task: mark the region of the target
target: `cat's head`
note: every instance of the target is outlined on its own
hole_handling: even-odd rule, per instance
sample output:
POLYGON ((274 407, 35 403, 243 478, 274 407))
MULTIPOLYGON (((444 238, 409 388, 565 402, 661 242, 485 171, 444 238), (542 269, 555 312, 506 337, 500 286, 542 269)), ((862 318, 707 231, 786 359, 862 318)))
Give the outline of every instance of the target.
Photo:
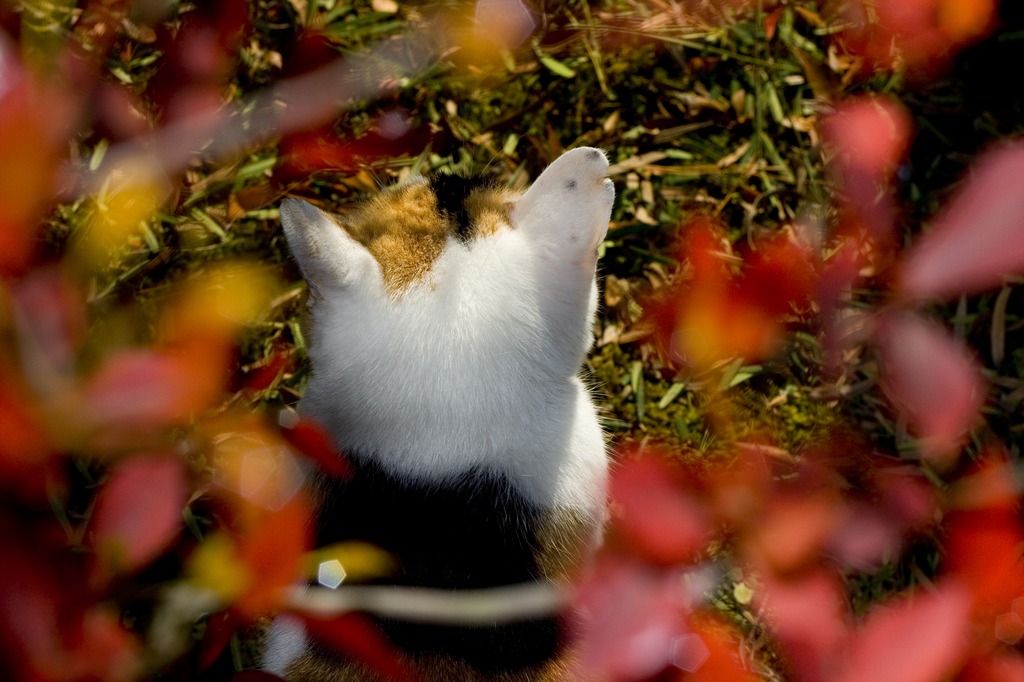
POLYGON ((497 187, 481 179, 442 174, 416 180, 386 190, 340 221, 300 200, 288 199, 281 205, 281 218, 287 240, 311 288, 324 295, 353 287, 378 288, 396 297, 409 288, 444 275, 432 271, 436 260, 449 248, 461 248, 471 251, 481 242, 494 238, 507 229, 521 231, 549 256, 588 265, 607 228, 615 190, 605 175, 608 164, 603 152, 592 148, 579 148, 562 154, 524 194, 497 187))
MULTIPOLYGON (((485 373, 487 381, 511 380, 511 375, 529 373, 551 377, 574 377, 592 340, 592 321, 596 303, 595 270, 597 249, 606 234, 614 193, 604 153, 591 147, 568 151, 551 164, 524 193, 452 176, 418 179, 386 190, 342 219, 335 219, 304 201, 286 200, 280 209, 285 236, 311 289, 311 355, 315 377, 331 376, 341 385, 352 384, 353 374, 398 363, 403 371, 441 374, 455 364, 485 373)), ((441 378, 428 378, 441 388, 458 390, 441 378)))
POLYGON ((576 326, 588 324, 597 247, 605 236, 614 195, 613 183, 605 177, 608 166, 604 153, 591 147, 568 151, 551 164, 527 191, 519 193, 478 180, 449 175, 422 178, 385 190, 340 221, 305 202, 289 198, 280 207, 285 236, 311 289, 314 325, 353 306, 365 306, 383 313, 405 307, 409 300, 444 299, 454 306, 447 312, 460 318, 491 305, 492 313, 511 312, 523 306, 551 307, 558 303, 584 305, 571 316, 576 326))
POLYGON ((595 272, 598 248, 607 231, 614 195, 604 152, 583 147, 564 153, 523 193, 450 176, 415 180, 386 190, 344 218, 334 219, 306 202, 288 199, 280 207, 285 236, 310 288, 312 378, 306 392, 303 408, 329 425, 344 446, 376 448, 383 434, 428 434, 390 447, 414 451, 425 439, 438 448, 478 447, 494 436, 493 415, 507 415, 509 433, 535 433, 540 421, 568 420, 575 401, 571 387, 593 338, 592 324, 597 302, 595 272))

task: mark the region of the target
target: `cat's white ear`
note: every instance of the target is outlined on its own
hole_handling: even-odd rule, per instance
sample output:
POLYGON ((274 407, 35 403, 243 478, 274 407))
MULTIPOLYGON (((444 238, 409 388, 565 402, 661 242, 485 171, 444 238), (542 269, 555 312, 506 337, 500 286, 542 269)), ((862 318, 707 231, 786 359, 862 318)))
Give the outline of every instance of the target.
POLYGON ((567 257, 576 261, 593 261, 598 246, 606 234, 615 193, 612 183, 605 177, 609 166, 606 155, 599 149, 584 147, 567 151, 548 166, 527 191, 514 205, 512 215, 514 227, 530 234, 531 238, 547 243, 557 248, 567 257))
POLYGON ((379 267, 371 254, 327 214, 307 202, 296 199, 287 199, 281 203, 280 213, 283 230, 290 248, 308 284, 320 292, 339 291, 355 285, 366 285, 379 279, 379 267))

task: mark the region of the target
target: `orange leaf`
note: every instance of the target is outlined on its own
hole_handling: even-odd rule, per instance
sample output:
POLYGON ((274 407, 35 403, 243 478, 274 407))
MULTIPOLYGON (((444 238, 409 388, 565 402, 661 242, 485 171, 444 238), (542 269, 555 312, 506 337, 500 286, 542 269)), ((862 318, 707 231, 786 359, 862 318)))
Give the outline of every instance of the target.
POLYGON ((698 218, 687 225, 683 237, 682 256, 689 265, 693 278, 676 293, 677 298, 669 303, 653 305, 655 321, 674 356, 681 361, 700 370, 711 370, 723 360, 738 357, 754 360, 772 355, 778 348, 784 328, 781 319, 793 305, 801 306, 808 299, 814 276, 807 259, 800 249, 784 242, 766 243, 763 250, 750 257, 749 266, 740 276, 733 276, 728 266, 730 257, 722 252, 728 248, 714 224, 706 218, 698 218), (779 273, 787 285, 777 286, 779 273), (766 277, 773 281, 769 287, 764 286, 766 277))
POLYGON ((815 560, 833 531, 841 520, 841 509, 839 501, 827 495, 817 495, 791 496, 777 495, 765 512, 760 515, 759 522, 752 528, 747 550, 753 552, 773 570, 782 574, 815 560))
POLYGON ((251 570, 254 582, 250 589, 235 602, 234 607, 245 615, 254 616, 274 610, 281 606, 281 600, 287 590, 302 580, 304 573, 304 554, 311 548, 312 510, 305 496, 297 495, 278 510, 254 509, 255 515, 250 518, 238 542, 238 556, 251 570))
POLYGON ((919 72, 932 72, 942 65, 955 53, 955 49, 979 37, 990 30, 994 22, 996 6, 993 0, 907 0, 879 2, 872 0, 853 0, 844 5, 845 18, 849 27, 844 33, 846 43, 856 51, 881 66, 890 68, 902 63, 919 72))
POLYGON ((948 497, 948 509, 956 510, 1014 508, 1021 502, 1021 489, 1015 469, 1016 465, 1009 457, 1002 444, 990 444, 972 465, 969 471, 960 476, 953 486, 948 497))
POLYGON ((938 4, 938 21, 940 29, 950 39, 957 42, 975 38, 988 32, 991 28, 995 19, 996 7, 995 0, 940 0, 938 4))
POLYGON ((770 41, 774 38, 778 23, 785 9, 784 7, 780 6, 767 15, 764 22, 766 38, 770 41))

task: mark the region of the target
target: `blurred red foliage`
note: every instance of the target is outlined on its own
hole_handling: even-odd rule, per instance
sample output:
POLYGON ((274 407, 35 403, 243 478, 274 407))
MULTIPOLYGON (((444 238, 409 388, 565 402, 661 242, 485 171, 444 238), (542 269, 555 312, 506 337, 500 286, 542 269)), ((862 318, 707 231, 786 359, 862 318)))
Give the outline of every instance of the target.
POLYGON ((724 558, 741 568, 754 605, 774 638, 788 674, 795 680, 941 679, 1012 680, 1024 666, 1017 647, 1024 638, 1024 529, 1020 514, 1020 490, 1003 454, 995 447, 969 472, 958 469, 968 434, 981 423, 988 388, 976 360, 963 344, 916 309, 927 301, 990 288, 1024 272, 1020 254, 1020 194, 1012 179, 1019 176, 1020 151, 1014 143, 980 157, 964 184, 935 219, 932 230, 901 254, 893 241, 899 210, 895 198, 896 174, 911 141, 910 117, 894 99, 856 98, 840 105, 821 125, 838 191, 835 245, 824 258, 792 236, 759 245, 748 253, 733 254, 720 228, 698 216, 682 230, 682 283, 652 306, 660 343, 670 358, 702 374, 738 358, 752 362, 777 354, 793 327, 820 329, 837 364, 852 346, 873 344, 880 359, 880 384, 891 406, 917 437, 915 451, 932 468, 953 476, 950 494, 939 494, 910 461, 899 465, 840 434, 795 458, 750 443, 737 443, 734 457, 703 470, 629 453, 613 478, 613 513, 608 543, 581 600, 595 622, 587 662, 618 680, 642 680, 672 668, 671 647, 702 595, 682 589, 724 558), (901 555, 908 541, 924 532, 942 535, 943 564, 934 580, 910 594, 888 599, 854 618, 845 574, 872 570, 901 555), (893 284, 888 297, 871 309, 849 310, 849 290, 869 279, 893 284))
POLYGON ((994 25, 997 0, 856 0, 843 4, 844 14, 850 26, 842 35, 851 51, 866 57, 871 65, 888 68, 904 64, 924 75, 937 73, 959 49, 985 35, 994 25))
MULTIPOLYGON (((1018 655, 1002 646, 1020 642, 1024 627, 1016 627, 1024 584, 1021 557, 1024 539, 1016 490, 1006 488, 1006 473, 995 456, 976 473, 963 479, 969 489, 943 501, 915 471, 876 456, 858 455, 856 445, 840 440, 797 463, 765 458, 747 450, 730 465, 710 471, 668 463, 664 458, 638 453, 627 456, 614 476, 610 541, 580 594, 580 605, 590 620, 582 661, 587 670, 600 670, 617 680, 645 680, 680 667, 673 655, 680 637, 696 635, 708 648, 725 652, 706 661, 721 679, 750 679, 736 657, 740 634, 718 622, 716 646, 691 621, 701 618, 703 594, 717 579, 712 559, 723 555, 723 541, 753 590, 753 599, 771 631, 793 680, 848 680, 885 679, 896 670, 900 680, 944 680, 964 666, 977 676, 990 667, 1015 671, 1018 655), (925 591, 879 604, 858 620, 849 613, 844 571, 869 570, 900 554, 905 541, 917 533, 934 528, 942 506, 949 508, 942 523, 946 559, 938 579, 925 591)), ((994 674, 976 679, 1015 679, 994 674)))
POLYGON ((785 334, 787 322, 794 321, 809 307, 817 270, 814 255, 793 236, 784 236, 764 241, 744 257, 734 255, 720 229, 710 219, 699 217, 686 225, 682 233, 682 257, 687 264, 688 277, 678 286, 666 292, 648 306, 663 345, 673 359, 704 371, 720 366, 724 360, 740 357, 755 361, 772 356, 779 348, 785 334))
POLYGON ((975 293, 998 286, 1008 277, 1024 271, 1024 196, 1017 181, 1024 173, 1024 144, 1017 140, 992 150, 979 157, 958 192, 935 218, 930 231, 905 256, 900 270, 897 291, 901 299, 908 301, 949 298, 964 293, 975 293))
POLYGON ((917 316, 905 313, 888 313, 877 318, 874 334, 883 364, 883 386, 893 404, 907 419, 913 431, 921 437, 919 445, 922 454, 946 469, 954 463, 969 432, 978 422, 987 391, 981 373, 968 351, 937 325, 917 316))
POLYGON ((55 189, 55 177, 62 147, 67 143, 76 102, 52 88, 33 79, 16 57, 15 48, 0 31, 0 155, 5 161, 0 167, 0 276, 7 277, 24 273, 33 255, 38 225, 49 209, 55 189))
POLYGON ((118 463, 98 494, 90 525, 95 563, 92 578, 94 584, 105 584, 112 576, 137 570, 164 552, 173 542, 181 530, 181 512, 187 500, 188 487, 184 463, 174 454, 140 454, 118 463))
POLYGON ((401 110, 393 110, 378 116, 373 129, 354 139, 345 139, 331 128, 309 131, 301 131, 285 137, 279 145, 281 160, 275 176, 280 182, 303 180, 317 171, 326 170, 354 171, 374 158, 411 154, 430 145, 430 134, 425 127, 412 128, 401 110))

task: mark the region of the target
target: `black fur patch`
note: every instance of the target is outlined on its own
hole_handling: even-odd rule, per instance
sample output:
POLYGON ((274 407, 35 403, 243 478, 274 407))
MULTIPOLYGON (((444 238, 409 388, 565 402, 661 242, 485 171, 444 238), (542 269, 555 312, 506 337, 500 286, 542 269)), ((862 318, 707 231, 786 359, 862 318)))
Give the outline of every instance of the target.
MULTIPOLYGON (((532 581, 541 577, 536 556, 539 548, 537 529, 542 513, 525 499, 504 476, 488 476, 472 471, 440 484, 400 480, 388 474, 371 460, 355 461, 354 474, 349 480, 332 482, 324 497, 317 542, 321 545, 353 539, 366 541, 387 550, 399 563, 397 572, 382 583, 458 590, 491 587, 532 581)), ((463 660, 482 672, 521 669, 540 664, 556 655, 560 649, 560 618, 545 618, 486 627, 457 627, 375 619, 378 626, 399 648, 411 653, 441 653, 463 660)))
POLYGON ((472 233, 471 219, 465 205, 466 200, 473 191, 488 186, 486 179, 478 177, 467 178, 459 175, 443 173, 437 173, 429 177, 429 184, 436 197, 438 211, 449 219, 454 225, 456 238, 464 243, 468 241, 472 233))

